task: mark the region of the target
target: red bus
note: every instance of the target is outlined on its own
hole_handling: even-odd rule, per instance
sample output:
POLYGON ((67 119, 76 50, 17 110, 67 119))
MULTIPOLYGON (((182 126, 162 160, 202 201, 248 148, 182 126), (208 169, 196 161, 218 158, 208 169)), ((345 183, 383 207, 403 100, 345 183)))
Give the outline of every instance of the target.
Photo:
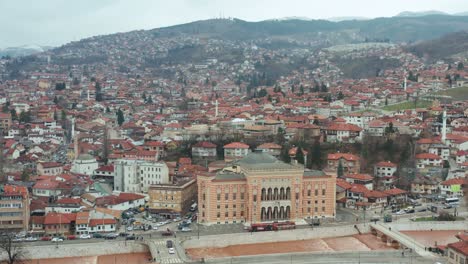
POLYGON ((252 224, 248 230, 251 232, 268 231, 274 231, 291 229, 295 229, 295 222, 290 221, 286 221, 286 222, 263 223, 258 223, 252 224))

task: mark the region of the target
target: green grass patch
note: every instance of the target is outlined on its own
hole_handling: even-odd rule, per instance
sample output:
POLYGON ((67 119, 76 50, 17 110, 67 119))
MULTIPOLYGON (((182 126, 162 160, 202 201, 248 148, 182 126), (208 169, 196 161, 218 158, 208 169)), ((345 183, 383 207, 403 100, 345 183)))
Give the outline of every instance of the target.
POLYGON ((389 105, 382 108, 383 110, 388 111, 395 111, 407 109, 424 108, 426 108, 432 106, 432 101, 424 100, 418 100, 418 101, 415 108, 415 106, 414 102, 410 101, 407 101, 392 105, 389 105))
POLYGON ((450 96, 455 100, 468 100, 468 86, 464 87, 460 87, 446 90, 440 91, 439 91, 435 94, 440 95, 450 96))
MULTIPOLYGON (((412 221, 416 222, 420 222, 435 221, 439 221, 437 220, 437 216, 435 217, 429 216, 431 217, 421 217, 412 219, 412 221)), ((462 221, 466 219, 463 217, 457 216, 455 221, 462 221)))

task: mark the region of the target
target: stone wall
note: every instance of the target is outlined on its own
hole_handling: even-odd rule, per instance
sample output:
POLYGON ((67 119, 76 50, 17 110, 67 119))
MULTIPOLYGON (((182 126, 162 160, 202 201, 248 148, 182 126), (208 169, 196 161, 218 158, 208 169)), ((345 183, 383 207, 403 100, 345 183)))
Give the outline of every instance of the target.
MULTIPOLYGON (((185 249, 186 248, 217 247, 225 247, 230 245, 245 244, 261 243, 285 241, 306 240, 310 239, 334 237, 349 236, 358 234, 358 232, 354 225, 346 225, 348 226, 326 227, 317 227, 304 229, 286 230, 279 231, 249 232, 221 235, 202 236, 198 240, 196 236, 182 242, 185 249)), ((367 224, 359 224, 358 226, 360 233, 366 233, 370 232, 370 226, 367 224)))
MULTIPOLYGON (((36 246, 25 244, 24 252, 27 259, 39 259, 73 257, 81 257, 94 256, 118 254, 148 252, 148 246, 132 241, 114 241, 104 241, 106 242, 91 243, 59 244, 58 249, 52 241, 50 245, 44 245, 36 246)), ((1 254, 0 256, 1 260, 6 258, 6 254, 1 254)))
POLYGON ((387 225, 397 230, 402 231, 417 231, 438 230, 467 230, 468 226, 468 221, 467 220, 463 221, 442 221, 420 222, 416 222, 394 223, 387 223, 387 225))

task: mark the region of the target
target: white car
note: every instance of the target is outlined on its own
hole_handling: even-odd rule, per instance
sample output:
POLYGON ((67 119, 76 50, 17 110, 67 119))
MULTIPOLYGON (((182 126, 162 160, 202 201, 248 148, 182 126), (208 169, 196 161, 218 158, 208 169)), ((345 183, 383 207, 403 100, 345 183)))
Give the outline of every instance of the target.
POLYGON ((87 234, 82 234, 78 237, 81 239, 91 239, 91 235, 87 234))
POLYGON ((24 241, 29 242, 39 241, 38 240, 38 238, 34 237, 28 237, 24 239, 24 241))
POLYGON ((159 226, 157 227, 165 225, 167 223, 163 222, 159 222, 155 224, 157 225, 155 226, 159 226))
POLYGON ((169 254, 175 254, 175 249, 173 248, 169 248, 168 250, 169 254))
POLYGON ((133 226, 128 226, 127 229, 127 231, 133 231, 134 230, 133 226))
POLYGON ((53 237, 51 241, 54 242, 63 242, 63 239, 59 237, 54 237, 54 239, 53 237))
POLYGON ((402 211, 399 211, 395 214, 399 215, 402 215, 406 213, 404 210, 400 210, 402 211))
POLYGON ((153 225, 152 228, 154 230, 158 230, 158 227, 155 225, 153 225))
POLYGON ((192 231, 192 229, 188 227, 184 227, 180 230, 183 232, 188 232, 192 231))

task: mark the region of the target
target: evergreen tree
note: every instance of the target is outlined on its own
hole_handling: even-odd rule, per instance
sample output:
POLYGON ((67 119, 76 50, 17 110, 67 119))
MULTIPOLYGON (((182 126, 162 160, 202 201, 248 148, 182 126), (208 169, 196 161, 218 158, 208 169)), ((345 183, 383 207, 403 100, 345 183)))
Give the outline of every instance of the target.
POLYGON ((304 88, 302 84, 300 87, 300 95, 304 95, 304 88))
POLYGON ((147 100, 146 93, 145 91, 142 95, 142 99, 145 103, 147 100))
POLYGON ((54 104, 57 104, 58 103, 58 99, 56 95, 53 100, 54 104))
POLYGON ((99 102, 103 100, 102 95, 102 90, 101 86, 99 82, 96 82, 95 87, 95 100, 99 102))
POLYGON ((10 103, 7 101, 2 107, 2 111, 3 113, 7 113, 11 110, 9 110, 10 103))
POLYGON ((23 170, 21 176, 21 181, 25 182, 29 181, 30 175, 28 171, 27 170, 23 170))
POLYGON ((296 154, 295 157, 298 163, 303 164, 304 164, 304 155, 303 150, 299 145, 296 150, 296 154))
POLYGON ((337 99, 340 100, 344 99, 344 96, 342 92, 340 91, 337 96, 337 99))
POLYGON ((340 159, 337 169, 337 175, 338 177, 342 177, 344 174, 344 169, 341 161, 340 159))
POLYGON ((31 120, 31 115, 30 111, 24 111, 20 113, 19 121, 25 123, 29 123, 31 120))
POLYGON ((123 111, 119 108, 116 114, 117 116, 117 121, 120 127, 124 122, 126 120, 124 119, 124 115, 123 111))
POLYGON ((149 104, 152 104, 153 102, 151 95, 149 96, 148 97, 147 103, 149 104))
POLYGON ((388 104, 388 98, 386 96, 385 101, 385 106, 389 105, 388 104))
POLYGON ((110 109, 109 106, 106 106, 106 113, 110 113, 110 109))
POLYGON ((461 62, 459 62, 457 66, 457 70, 459 70, 459 71, 464 69, 464 64, 461 62))
POLYGON ((323 83, 322 82, 321 88, 321 92, 325 92, 324 93, 328 92, 328 87, 323 83))
POLYGON ((319 140, 315 140, 315 141, 312 148, 311 159, 311 163, 315 164, 318 169, 321 169, 322 165, 322 159, 321 148, 319 140))
POLYGON ((54 110, 53 119, 56 121, 58 121, 58 115, 56 110, 54 110))
POLYGON ((17 120, 18 118, 17 114, 15 109, 14 108, 10 110, 10 112, 12 120, 17 120))

